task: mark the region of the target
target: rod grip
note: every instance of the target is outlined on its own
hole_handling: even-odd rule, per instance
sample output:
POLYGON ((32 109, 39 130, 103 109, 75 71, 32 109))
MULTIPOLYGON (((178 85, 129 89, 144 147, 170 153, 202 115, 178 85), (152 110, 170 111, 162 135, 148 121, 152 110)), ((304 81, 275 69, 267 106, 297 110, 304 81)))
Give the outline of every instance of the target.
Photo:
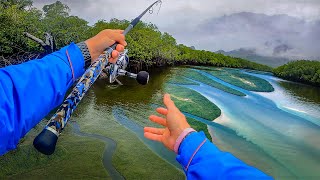
POLYGON ((56 145, 58 138, 58 136, 51 131, 45 128, 34 140, 33 143, 34 147, 40 152, 46 155, 50 155, 54 153, 56 145))
MULTIPOLYGON (((107 49, 107 51, 110 55, 114 49, 115 50, 117 45, 119 44, 117 42, 115 43, 111 46, 109 46, 111 47, 107 49)), ((133 29, 134 26, 131 24, 124 30, 123 35, 125 35, 132 29, 133 29)))

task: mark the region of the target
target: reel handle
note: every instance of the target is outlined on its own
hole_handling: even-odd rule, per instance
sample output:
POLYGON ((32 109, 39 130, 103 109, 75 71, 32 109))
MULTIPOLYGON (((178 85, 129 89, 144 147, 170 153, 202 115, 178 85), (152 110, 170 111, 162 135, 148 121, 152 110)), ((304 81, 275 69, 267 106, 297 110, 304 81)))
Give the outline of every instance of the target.
POLYGON ((137 75, 136 79, 139 84, 144 85, 148 84, 149 80, 149 73, 145 71, 140 71, 137 75))

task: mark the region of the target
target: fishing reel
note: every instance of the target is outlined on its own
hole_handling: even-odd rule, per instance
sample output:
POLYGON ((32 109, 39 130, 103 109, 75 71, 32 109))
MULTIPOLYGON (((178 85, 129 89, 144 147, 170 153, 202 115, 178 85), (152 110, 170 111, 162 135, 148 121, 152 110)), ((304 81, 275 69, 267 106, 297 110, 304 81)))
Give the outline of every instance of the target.
POLYGON ((148 84, 149 78, 149 73, 145 71, 141 71, 137 74, 129 72, 125 70, 127 67, 129 63, 129 58, 127 54, 129 50, 125 49, 124 52, 120 53, 119 57, 115 64, 110 64, 102 71, 109 76, 109 83, 111 84, 115 82, 116 82, 121 85, 123 84, 118 80, 119 75, 120 76, 126 76, 131 78, 136 79, 139 84, 144 85, 148 84))

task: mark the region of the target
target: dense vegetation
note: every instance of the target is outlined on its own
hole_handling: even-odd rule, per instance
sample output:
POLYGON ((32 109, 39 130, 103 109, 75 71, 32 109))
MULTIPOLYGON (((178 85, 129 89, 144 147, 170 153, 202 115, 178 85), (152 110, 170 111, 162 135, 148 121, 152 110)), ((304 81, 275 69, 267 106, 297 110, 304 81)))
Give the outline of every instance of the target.
POLYGON ((275 75, 284 79, 301 82, 304 83, 317 86, 320 86, 320 62, 318 61, 313 61, 302 60, 298 61, 290 62, 285 65, 281 66, 277 68, 273 71, 275 75))
MULTIPOLYGON (((129 24, 128 20, 111 19, 109 22, 105 21, 99 21, 92 26, 88 26, 88 22, 76 16, 69 15, 70 8, 58 1, 49 5, 45 5, 41 11, 32 6, 32 0, 8 0, 0 2, 0 34, 0 55, 4 56, 14 54, 23 51, 40 51, 39 45, 29 40, 23 36, 23 32, 28 32, 38 37, 42 37, 45 31, 52 33, 57 41, 57 46, 61 47, 73 42, 77 42, 82 41, 94 35, 100 31, 107 28, 114 29, 123 29, 129 24)), ((130 50, 130 56, 134 63, 136 68, 141 69, 142 67, 147 68, 155 66, 188 64, 205 65, 254 69, 265 71, 271 71, 270 67, 251 62, 240 58, 235 58, 207 51, 194 49, 181 44, 177 44, 175 39, 169 34, 160 32, 155 25, 141 22, 127 37, 128 47, 130 50)))

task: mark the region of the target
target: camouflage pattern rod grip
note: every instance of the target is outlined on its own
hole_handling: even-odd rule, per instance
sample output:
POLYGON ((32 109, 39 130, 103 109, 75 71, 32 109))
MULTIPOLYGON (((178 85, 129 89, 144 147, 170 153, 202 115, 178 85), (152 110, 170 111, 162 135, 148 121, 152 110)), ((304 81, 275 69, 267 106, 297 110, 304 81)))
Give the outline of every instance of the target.
POLYGON ((46 129, 52 132, 57 136, 60 134, 66 125, 72 114, 75 109, 84 96, 91 86, 97 79, 108 62, 108 53, 103 53, 105 54, 100 55, 99 59, 93 64, 89 67, 68 96, 62 104, 57 111, 48 122, 45 128, 46 129))
POLYGON ((38 136, 34 139, 33 144, 36 149, 40 152, 46 155, 50 155, 54 153, 56 144, 59 136, 62 131, 68 122, 73 112, 91 86, 97 79, 103 70, 106 66, 108 62, 109 57, 109 53, 105 52, 105 53, 101 55, 96 62, 89 67, 68 96, 62 104, 57 111, 48 122, 46 126, 38 136))

